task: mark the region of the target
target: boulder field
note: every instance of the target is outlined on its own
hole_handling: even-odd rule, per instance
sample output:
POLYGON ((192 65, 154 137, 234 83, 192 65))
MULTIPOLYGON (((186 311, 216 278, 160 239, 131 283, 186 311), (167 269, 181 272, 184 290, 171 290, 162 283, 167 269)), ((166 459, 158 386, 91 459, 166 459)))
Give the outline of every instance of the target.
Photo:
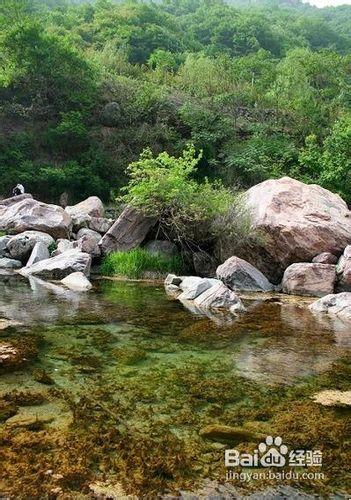
MULTIPOLYGON (((286 294, 303 295, 319 297, 336 297, 325 303, 317 301, 313 310, 348 317, 349 299, 351 292, 351 214, 345 202, 337 195, 317 185, 308 185, 287 177, 265 181, 249 189, 241 198, 243 212, 248 215, 254 237, 246 247, 238 245, 234 254, 229 245, 222 250, 220 262, 217 254, 197 249, 193 254, 194 271, 203 277, 169 275, 165 283, 166 291, 193 310, 225 309, 234 313, 244 310, 238 292, 269 292, 280 291, 286 294), (346 300, 345 313, 342 312, 346 300)), ((126 251, 142 245, 151 252, 172 256, 177 253, 177 245, 168 241, 149 241, 157 220, 130 206, 126 206, 116 220, 105 217, 104 205, 98 197, 92 196, 73 206, 62 207, 37 201, 29 193, 0 201, 0 244, 0 269, 12 270, 26 276, 36 276, 46 279, 67 280, 63 284, 77 290, 88 290, 91 286, 85 281, 89 277, 91 264, 113 251, 126 251)))

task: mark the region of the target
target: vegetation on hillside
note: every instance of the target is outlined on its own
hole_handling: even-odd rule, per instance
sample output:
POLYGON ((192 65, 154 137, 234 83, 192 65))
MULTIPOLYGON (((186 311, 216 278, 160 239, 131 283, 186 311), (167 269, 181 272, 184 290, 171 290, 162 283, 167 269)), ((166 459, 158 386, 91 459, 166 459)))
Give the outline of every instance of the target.
POLYGON ((187 143, 194 144, 198 162, 195 177, 200 183, 206 179, 220 179, 225 186, 246 188, 269 177, 291 175, 309 182, 316 182, 340 194, 351 203, 350 161, 351 45, 351 5, 321 10, 297 2, 270 1, 166 0, 155 3, 132 0, 120 1, 70 2, 66 0, 2 0, 0 7, 0 196, 7 196, 15 183, 20 182, 41 199, 57 202, 60 194, 67 190, 72 202, 94 193, 106 200, 128 182, 127 167, 137 161, 143 150, 149 148, 150 160, 165 151, 169 156, 180 157, 187 143))

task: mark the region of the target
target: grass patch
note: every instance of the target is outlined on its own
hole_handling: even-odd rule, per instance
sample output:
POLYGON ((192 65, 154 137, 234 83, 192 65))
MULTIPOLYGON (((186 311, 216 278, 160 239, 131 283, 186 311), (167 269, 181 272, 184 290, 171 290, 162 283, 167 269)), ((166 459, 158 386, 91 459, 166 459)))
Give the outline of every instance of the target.
POLYGON ((173 256, 168 256, 161 254, 152 254, 146 250, 141 248, 137 248, 127 252, 114 252, 106 256, 103 261, 100 269, 102 274, 106 276, 125 276, 129 278, 137 279, 143 277, 148 272, 155 273, 162 275, 173 272, 174 273, 178 273, 182 271, 184 265, 182 259, 179 255, 173 256))

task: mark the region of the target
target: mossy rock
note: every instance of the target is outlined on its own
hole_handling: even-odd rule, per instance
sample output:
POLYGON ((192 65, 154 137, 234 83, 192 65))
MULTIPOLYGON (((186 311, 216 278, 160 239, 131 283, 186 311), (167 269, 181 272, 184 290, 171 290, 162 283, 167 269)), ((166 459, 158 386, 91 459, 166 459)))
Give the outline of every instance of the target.
POLYGON ((258 442, 265 439, 267 435, 257 432, 255 432, 247 428, 239 427, 234 427, 218 424, 213 424, 205 427, 200 430, 200 436, 206 439, 218 442, 226 443, 234 445, 244 442, 258 442))

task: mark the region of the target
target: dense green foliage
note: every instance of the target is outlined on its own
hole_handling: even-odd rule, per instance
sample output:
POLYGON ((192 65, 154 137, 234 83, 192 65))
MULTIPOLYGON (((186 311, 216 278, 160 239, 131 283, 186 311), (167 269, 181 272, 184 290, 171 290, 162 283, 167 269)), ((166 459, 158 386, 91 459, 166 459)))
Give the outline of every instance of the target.
POLYGON ((128 252, 114 252, 106 256, 103 261, 100 270, 103 275, 108 276, 121 276, 136 279, 147 277, 147 273, 156 273, 161 277, 169 273, 181 273, 183 266, 182 258, 178 255, 172 256, 168 256, 161 254, 153 254, 142 248, 137 248, 128 252))
POLYGON ((339 192, 351 203, 349 171, 350 160, 351 44, 351 5, 320 10, 296 1, 288 4, 283 1, 162 0, 156 3, 133 0, 84 2, 63 0, 2 0, 0 7, 0 155, 1 195, 7 195, 15 183, 20 182, 41 198, 56 201, 63 191, 69 192, 72 200, 95 194, 107 199, 127 182, 126 168, 148 147, 156 157, 162 151, 179 158, 187 143, 193 143, 197 151, 203 151, 196 173, 197 178, 220 178, 226 186, 246 187, 270 177, 289 175, 323 185, 339 192), (114 102, 111 110, 104 105, 114 102))
POLYGON ((146 149, 141 155, 139 161, 132 163, 128 169, 130 180, 127 186, 121 190, 125 192, 121 200, 140 209, 151 216, 157 217, 159 225, 159 231, 180 242, 192 240, 194 236, 198 231, 198 225, 211 221, 216 216, 227 212, 233 199, 231 193, 218 182, 209 182, 207 178, 199 184, 193 177, 196 172, 196 168, 201 158, 201 154, 196 157, 194 147, 189 145, 178 159, 165 152, 161 153, 155 158, 150 149, 146 149))

